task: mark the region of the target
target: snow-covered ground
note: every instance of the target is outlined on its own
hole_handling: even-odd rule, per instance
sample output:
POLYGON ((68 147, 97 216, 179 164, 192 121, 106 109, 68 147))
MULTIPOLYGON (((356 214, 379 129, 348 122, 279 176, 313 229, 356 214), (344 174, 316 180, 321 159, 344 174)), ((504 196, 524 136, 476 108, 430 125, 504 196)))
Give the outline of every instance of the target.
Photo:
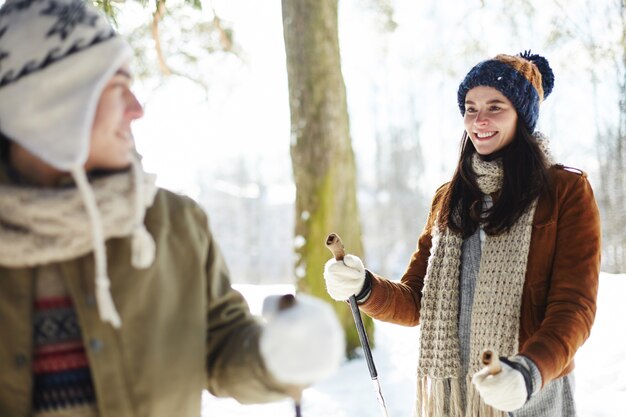
MULTIPOLYGON (((576 358, 576 389, 579 417, 624 417, 626 408, 626 306, 626 274, 616 275, 602 273, 601 278, 596 321, 590 338, 579 351, 576 358)), ((413 408, 418 339, 418 328, 408 328, 376 321, 376 335, 377 346, 373 353, 383 393, 390 417, 411 417, 413 408)), ((345 362, 335 375, 304 391, 302 417, 381 417, 365 361, 358 359, 345 362)), ((292 402, 288 401, 261 405, 242 405, 231 399, 218 399, 207 393, 203 399, 203 417, 290 417, 295 415, 292 402)), ((242 285, 236 287, 247 299, 253 312, 259 315, 263 298, 269 294, 290 292, 294 290, 289 286, 256 286, 242 285)))

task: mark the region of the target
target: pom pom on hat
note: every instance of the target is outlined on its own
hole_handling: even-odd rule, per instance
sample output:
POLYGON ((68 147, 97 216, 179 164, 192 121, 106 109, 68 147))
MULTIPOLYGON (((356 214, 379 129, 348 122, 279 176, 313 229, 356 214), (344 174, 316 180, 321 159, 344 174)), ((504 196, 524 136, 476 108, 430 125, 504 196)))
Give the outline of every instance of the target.
POLYGON ((530 50, 524 52, 518 55, 527 60, 532 62, 536 65, 540 72, 542 76, 542 85, 544 96, 544 100, 551 93, 554 85, 554 75, 552 70, 546 58, 537 54, 531 54, 530 50))

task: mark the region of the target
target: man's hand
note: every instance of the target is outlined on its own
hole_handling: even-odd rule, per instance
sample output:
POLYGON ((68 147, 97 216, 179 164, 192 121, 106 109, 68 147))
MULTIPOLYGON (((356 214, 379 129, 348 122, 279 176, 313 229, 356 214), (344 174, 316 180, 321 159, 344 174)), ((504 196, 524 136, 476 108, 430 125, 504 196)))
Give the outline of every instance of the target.
POLYGON ((267 322, 262 332, 260 340, 260 351, 267 368, 278 381, 287 384, 306 387, 334 373, 341 363, 345 355, 345 339, 343 331, 331 306, 322 300, 304 295, 286 295, 284 296, 270 296, 265 299, 263 307, 263 315, 267 322))

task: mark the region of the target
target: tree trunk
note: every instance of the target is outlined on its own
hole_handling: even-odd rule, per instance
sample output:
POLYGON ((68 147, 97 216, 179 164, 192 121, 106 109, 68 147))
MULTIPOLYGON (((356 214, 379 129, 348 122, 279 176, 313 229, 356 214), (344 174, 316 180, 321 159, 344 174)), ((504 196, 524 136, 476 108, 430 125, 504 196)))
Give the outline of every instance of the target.
POLYGON ((626 162, 626 148, 624 144, 626 137, 626 4, 622 2, 620 9, 622 34, 621 41, 621 49, 615 53, 616 57, 617 86, 619 93, 619 120, 616 127, 608 129, 607 133, 599 136, 598 143, 601 145, 599 159, 601 187, 598 193, 602 219, 602 233, 603 245, 602 270, 613 273, 623 273, 626 269, 626 236, 623 232, 623 226, 626 219, 626 181, 624 180, 623 169, 626 162))
MULTIPOLYGON (((345 87, 341 71, 338 36, 337 0, 282 0, 283 26, 286 52, 291 118, 291 156, 296 189, 296 216, 295 220, 296 268, 299 290, 329 300, 323 278, 323 266, 332 255, 325 247, 325 238, 329 232, 339 233, 348 252, 362 257, 363 252, 356 194, 356 171, 350 136, 345 87)), ((348 357, 352 355, 359 342, 348 304, 332 302, 346 331, 348 357)), ((372 329, 372 322, 369 318, 365 320, 366 328, 372 329)))

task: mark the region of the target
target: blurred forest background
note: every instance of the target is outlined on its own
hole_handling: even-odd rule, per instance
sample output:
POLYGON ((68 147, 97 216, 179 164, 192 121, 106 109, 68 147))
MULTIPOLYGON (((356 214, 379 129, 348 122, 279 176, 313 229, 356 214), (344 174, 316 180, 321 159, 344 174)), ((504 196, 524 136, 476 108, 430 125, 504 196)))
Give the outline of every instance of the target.
MULTIPOLYGON (((503 1, 369 0, 316 1, 284 0, 283 5, 300 4, 299 14, 338 5, 338 27, 343 75, 346 85, 352 147, 357 158, 359 207, 367 265, 385 275, 398 276, 411 253, 433 190, 450 176, 455 163, 462 126, 456 107, 456 87, 471 66, 500 52, 516 53, 528 48, 549 58, 557 78, 555 92, 544 104, 539 128, 551 137, 557 160, 589 172, 602 210, 605 227, 603 269, 609 273, 626 271, 625 238, 624 140, 626 128, 626 6, 623 0, 507 0, 503 1)), ((227 93, 255 82, 282 86, 255 101, 268 106, 252 110, 256 115, 246 114, 246 103, 236 104, 240 124, 253 123, 265 114, 273 120, 288 111, 287 70, 281 24, 281 8, 277 1, 255 0, 138 2, 142 11, 130 0, 123 2, 97 0, 111 8, 116 21, 137 51, 136 72, 143 94, 148 112, 160 89, 181 78, 199 90, 209 103, 206 113, 194 115, 202 119, 206 131, 194 132, 213 154, 220 154, 223 125, 212 131, 212 119, 219 117, 222 105, 234 106, 227 93), (255 79, 254 66, 273 65, 273 79, 255 79), (267 45, 246 44, 250 31, 263 37, 267 45), (261 47, 266 47, 271 65, 258 62, 264 59, 261 47), (238 39, 239 27, 248 24, 255 26, 241 29, 242 39, 238 39)), ((290 129, 284 116, 280 126, 263 131, 263 125, 254 130, 253 146, 238 153, 224 152, 223 158, 211 158, 211 166, 196 166, 195 196, 207 206, 224 251, 230 255, 234 281, 250 283, 293 281, 293 250, 305 241, 293 237, 295 191, 290 185, 293 177, 289 159, 279 161, 258 148, 283 146, 286 154, 290 144, 290 129), (277 195, 278 203, 267 196, 272 191, 277 195)), ((153 139, 137 136, 141 148, 148 148, 153 139)), ((193 107, 194 102, 182 103, 184 96, 171 105, 193 107)), ((186 148, 178 146, 179 153, 185 161, 186 148)), ((169 146, 177 144, 178 138, 168 137, 169 146)), ((185 122, 161 119, 164 124, 185 122)))
POLYGON ((362 256, 367 267, 389 278, 399 279, 413 251, 435 189, 451 177, 458 157, 458 146, 463 127, 456 101, 457 86, 472 65, 501 53, 515 54, 529 49, 548 58, 556 77, 554 92, 543 104, 538 128, 549 136, 557 161, 587 171, 595 190, 603 221, 603 272, 626 273, 626 184, 623 170, 626 156, 626 0, 286 0, 280 1, 260 0, 97 0, 136 50, 136 89, 146 108, 145 118, 135 124, 135 137, 147 170, 158 173, 160 185, 193 197, 207 209, 216 236, 229 263, 234 283, 295 283, 302 290, 326 298, 321 272, 330 254, 323 246, 325 234, 333 230, 343 236, 348 251, 362 256))

